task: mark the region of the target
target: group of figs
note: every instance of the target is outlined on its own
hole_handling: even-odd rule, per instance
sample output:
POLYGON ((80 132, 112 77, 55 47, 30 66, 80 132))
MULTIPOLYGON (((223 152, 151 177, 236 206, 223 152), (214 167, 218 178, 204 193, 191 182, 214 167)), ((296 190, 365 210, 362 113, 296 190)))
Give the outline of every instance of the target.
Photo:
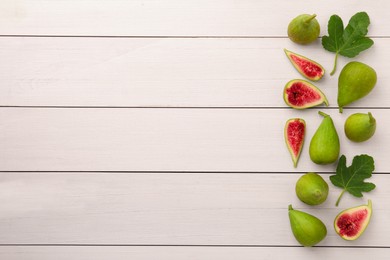
MULTIPOLYGON (((304 56, 285 49, 285 52, 289 60, 299 73, 308 80, 298 79, 290 80, 285 86, 283 92, 283 97, 286 104, 295 109, 304 109, 324 104, 328 107, 329 103, 324 93, 310 81, 319 81, 325 74, 324 68, 318 63, 304 56)), ((368 95, 377 83, 377 75, 374 69, 364 63, 353 61, 344 66, 338 78, 338 95, 337 100, 340 113, 343 111, 343 107, 368 95)), ((339 137, 331 117, 323 112, 319 112, 324 118, 311 140, 309 150, 310 157, 313 162, 317 164, 328 164, 333 163, 338 159, 340 150, 340 144, 339 137)), ((345 122, 344 131, 347 138, 355 142, 362 142, 368 140, 374 135, 376 128, 376 120, 369 111, 368 113, 356 113, 349 116, 345 122)), ((292 118, 287 121, 285 127, 285 139, 295 167, 296 168, 304 142, 306 122, 301 118, 292 118)), ((300 15, 291 22, 289 26, 288 32, 290 39, 298 43, 302 43, 302 38, 299 42, 293 35, 299 30, 296 28, 311 30, 317 27, 317 22, 314 15, 300 15), (315 24, 312 26, 306 24, 307 22, 315 24), (299 22, 304 25, 295 25, 299 22)))
MULTIPOLYGON (((318 63, 304 56, 285 49, 285 53, 294 67, 306 80, 300 79, 292 79, 284 86, 283 97, 286 104, 295 109, 304 109, 324 104, 328 107, 329 103, 324 93, 312 83, 320 80, 325 74, 324 68, 318 63)), ((376 84, 377 78, 375 70, 364 63, 354 61, 348 63, 341 71, 338 80, 338 93, 337 100, 340 114, 343 112, 343 107, 368 95, 376 84)), ((324 118, 310 141, 309 154, 312 161, 317 164, 332 164, 339 158, 340 148, 340 140, 333 121, 329 115, 320 111, 319 114, 324 118)), ((293 209, 292 205, 288 205, 288 213, 293 234, 299 243, 304 246, 312 246, 323 240, 327 234, 326 226, 320 219, 308 213, 293 209)), ((347 209, 338 214, 334 221, 334 228, 337 234, 347 240, 354 240, 360 236, 368 225, 372 211, 372 203, 369 199, 368 204, 347 209)), ((328 185, 322 177, 315 173, 306 173, 297 180, 295 192, 298 198, 303 202, 309 205, 319 205, 327 199, 329 189, 328 185)), ((350 141, 359 142, 366 141, 374 135, 376 128, 376 120, 369 111, 368 113, 356 113, 349 116, 345 121, 344 130, 346 136, 350 141)), ((303 14, 293 19, 288 26, 288 37, 294 42, 300 44, 307 44, 316 40, 320 32, 320 27, 315 15, 303 14)), ((291 118, 286 123, 284 133, 287 146, 293 161, 294 167, 297 167, 298 162, 302 149, 306 132, 306 122, 301 118, 291 118)))
MULTIPOLYGON (((338 101, 340 114, 342 112, 343 107, 369 94, 376 84, 377 76, 375 70, 365 64, 355 61, 347 64, 340 73, 338 81, 338 101)), ((318 113, 324 117, 320 125, 311 140, 309 150, 310 157, 313 162, 317 164, 328 164, 333 163, 338 159, 340 150, 340 144, 339 137, 331 117, 323 112, 318 113)), ((299 79, 293 79, 288 82, 285 87, 283 93, 283 97, 287 105, 296 109, 303 109, 324 104, 328 106, 329 103, 324 93, 314 85, 308 81, 299 79)), ((347 138, 354 142, 362 142, 368 140, 374 135, 376 128, 376 120, 369 111, 368 113, 355 113, 349 116, 345 122, 344 127, 344 131, 347 138)), ((298 161, 304 143, 306 122, 301 118, 292 118, 287 121, 285 127, 285 139, 295 167, 297 166, 298 161)), ((285 51, 294 67, 304 76, 313 81, 318 81, 324 74, 324 70, 322 66, 311 60, 287 50, 285 51)))
MULTIPOLYGON (((309 247, 317 244, 323 240, 327 234, 327 229, 324 223, 317 217, 308 213, 298 210, 293 209, 292 205, 288 205, 288 214, 292 231, 295 238, 301 245, 309 247)), ((368 204, 346 209, 341 212, 336 216, 333 224, 336 232, 339 236, 346 240, 354 240, 362 235, 369 223, 372 212, 372 204, 371 200, 368 200, 368 204)), ((309 172, 301 176, 296 183, 295 189, 297 197, 303 202, 309 205, 313 206, 321 204, 326 201, 329 191, 329 187, 325 180, 319 175, 313 172, 309 172)))

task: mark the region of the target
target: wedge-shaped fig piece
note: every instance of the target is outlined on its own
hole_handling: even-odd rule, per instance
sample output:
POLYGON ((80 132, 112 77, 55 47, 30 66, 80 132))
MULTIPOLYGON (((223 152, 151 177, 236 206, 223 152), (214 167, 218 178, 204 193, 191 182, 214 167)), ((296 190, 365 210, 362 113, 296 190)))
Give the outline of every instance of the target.
POLYGON ((342 114, 343 107, 352 103, 364 97, 370 93, 375 86, 377 81, 377 75, 375 70, 369 66, 363 63, 354 61, 349 63, 344 67, 340 73, 338 80, 338 99, 339 110, 342 114))
POLYGON ((320 105, 320 104, 325 103, 326 106, 328 106, 328 101, 325 95, 314 85, 307 81, 298 79, 295 79, 288 82, 285 87, 283 95, 285 103, 289 106, 296 109, 303 109, 320 105))
POLYGON ((334 223, 334 227, 337 234, 341 237, 346 240, 355 240, 360 237, 367 227, 370 221, 372 213, 372 204, 371 200, 368 200, 368 205, 363 205, 347 209, 338 214, 335 219, 334 223))
POLYGON ((303 76, 308 79, 313 81, 317 81, 320 80, 323 76, 325 72, 324 68, 318 63, 306 57, 296 53, 290 51, 286 49, 284 49, 285 52, 290 61, 297 71, 303 76))
POLYGON ((294 210, 291 205, 288 206, 288 212, 291 228, 294 236, 299 243, 304 246, 310 247, 315 245, 322 241, 327 235, 327 231, 326 227, 322 221, 316 217, 310 214, 298 210, 294 210))
POLYGON ((335 162, 338 158, 340 150, 340 144, 338 134, 333 122, 332 118, 328 115, 320 111, 318 113, 324 117, 320 125, 313 136, 310 143, 309 150, 309 154, 312 161, 317 164, 329 164, 335 162))
POLYGON ((291 155, 294 165, 294 167, 297 167, 297 165, 302 149, 304 141, 306 130, 306 124, 304 120, 300 118, 293 118, 291 119, 290 119, 286 122, 284 131, 285 141, 288 149, 291 155))

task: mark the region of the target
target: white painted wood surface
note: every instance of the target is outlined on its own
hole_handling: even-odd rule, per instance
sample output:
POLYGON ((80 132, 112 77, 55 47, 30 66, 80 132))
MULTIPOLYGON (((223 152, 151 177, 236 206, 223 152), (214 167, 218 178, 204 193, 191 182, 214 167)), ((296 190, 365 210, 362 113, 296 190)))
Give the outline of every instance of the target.
MULTIPOLYGON (((323 118, 314 109, 303 111, 288 109, 159 109, 152 108, 126 109, 112 109, 102 108, 98 109, 60 108, 51 109, 41 108, 3 108, 0 112, 0 127, 2 128, 0 158, 0 170, 5 171, 171 171, 206 171, 243 172, 330 171, 335 171, 335 165, 317 165, 310 161, 308 151, 310 140, 323 118), (297 170, 293 166, 290 155, 286 147, 283 132, 286 120, 299 116, 307 121, 307 133, 306 142, 297 170)), ((362 110, 349 110, 341 114, 335 109, 323 110, 333 117, 342 145, 340 153, 346 155, 351 162, 353 156, 364 153, 372 155, 376 161, 376 172, 386 173, 390 171, 390 166, 387 162, 390 148, 382 143, 390 142, 390 133, 385 123, 390 116, 390 111, 386 109, 375 109, 372 113, 378 121, 378 128, 375 136, 365 143, 353 143, 344 136, 343 123, 349 115, 362 110)))
POLYGON ((390 244, 389 207, 390 163, 388 159, 390 139, 388 127, 390 93, 389 89, 390 23, 387 14, 390 4, 388 0, 372 1, 335 0, 307 1, 200 0, 196 1, 114 0, 1 0, 0 6, 0 260, 84 259, 328 259, 346 257, 356 259, 388 259, 390 244), (358 60, 373 66, 378 74, 378 85, 369 96, 353 104, 340 115, 337 110, 337 73, 333 78, 328 75, 317 84, 328 97, 331 106, 299 111, 286 107, 281 96, 284 83, 293 78, 300 78, 283 53, 284 47, 319 61, 330 72, 334 55, 322 49, 320 42, 304 47, 293 44, 285 37, 288 21, 300 13, 317 13, 324 36, 329 16, 337 12, 345 22, 357 11, 367 11, 371 17, 370 36, 374 37, 375 45, 354 59, 340 57, 339 69, 350 60, 358 60), (360 199, 345 195, 338 209, 334 203, 340 191, 327 180, 336 165, 320 166, 311 163, 308 154, 308 144, 321 119, 319 109, 332 115, 340 136, 343 152, 351 160, 354 155, 366 153, 375 157, 376 169, 372 180, 378 188, 360 199), (323 219, 328 229, 328 237, 315 248, 301 248, 292 236, 287 218, 287 207, 290 203, 323 219), (373 218, 365 234, 355 242, 341 240, 333 231, 332 222, 336 214, 344 208, 365 203, 370 198, 375 206, 373 218), (319 171, 330 185, 330 197, 324 205, 311 207, 299 202, 294 193, 295 180, 306 171, 319 171), (378 120, 377 134, 369 141, 362 144, 350 143, 343 134, 343 123, 349 114, 371 111, 378 120), (291 117, 303 117, 307 123, 308 135, 298 168, 293 167, 283 139, 283 124, 291 117))
MULTIPOLYGON (((324 50, 319 42, 305 48, 300 48, 288 39, 270 38, 242 39, 219 39, 197 38, 183 39, 105 38, 101 39, 91 38, 0 38, 0 59, 13 61, 0 63, 0 80, 3 84, 1 89, 0 101, 2 105, 39 106, 165 106, 218 107, 287 107, 281 97, 285 84, 292 79, 301 77, 288 60, 282 49, 286 48, 300 53, 319 61, 329 73, 333 67, 334 54, 324 50)), ((369 97, 351 105, 353 107, 388 107, 390 100, 390 79, 387 66, 383 66, 390 58, 390 40, 386 38, 376 38, 374 47, 359 56, 359 60, 374 67, 378 75, 378 85, 369 97)), ((315 84, 326 94, 332 107, 337 107, 337 75, 332 77, 328 73, 323 79, 315 84)), ((348 62, 355 59, 340 57, 339 70, 348 62)))
POLYGON ((366 11, 376 20, 369 34, 377 36, 388 36, 390 32, 389 22, 387 11, 390 7, 389 0, 377 0, 374 5, 370 0, 357 1, 353 0, 323 0, 319 1, 303 0, 296 1, 282 0, 278 1, 270 0, 255 1, 251 0, 203 0, 193 1, 171 0, 167 1, 151 0, 38 0, 1 0, 0 5, 0 34, 7 35, 66 35, 91 36, 95 35, 112 36, 258 36, 274 37, 286 36, 286 27, 290 20, 302 13, 317 13, 323 27, 322 32, 326 32, 326 23, 332 14, 337 13, 347 21, 355 12, 366 11))
POLYGON ((77 260, 92 260, 91 256, 96 260, 116 259, 121 260, 135 259, 142 260, 155 260, 157 255, 159 259, 163 259, 180 260, 184 259, 193 260, 203 259, 208 260, 222 259, 231 260, 241 259, 245 260, 272 259, 280 260, 289 259, 294 259, 309 260, 316 259, 320 260, 337 259, 343 258, 347 256, 350 259, 366 259, 375 255, 375 259, 380 260, 388 260, 389 249, 385 248, 309 248, 292 248, 288 247, 284 248, 254 247, 247 248, 237 247, 121 247, 112 247, 108 246, 102 247, 97 246, 95 247, 42 247, 38 246, 32 247, 12 247, 2 246, 0 249, 0 257, 9 260, 29 259, 30 260, 49 260, 53 259, 64 260, 72 259, 77 260))
MULTIPOLYGON (((376 190, 359 200, 346 193, 337 209, 334 205, 341 190, 331 185, 329 199, 319 207, 306 206, 296 198, 294 185, 300 174, 285 174, 265 173, 261 174, 225 173, 142 173, 52 173, 12 173, 2 174, 0 211, 3 212, 0 221, 0 244, 69 244, 150 245, 234 245, 281 246, 297 246, 289 225, 287 208, 290 203, 297 209, 307 211, 323 220, 330 234, 318 246, 389 246, 390 234, 384 231, 389 223, 390 210, 388 204, 390 179, 384 174, 375 175, 371 180, 379 185, 376 190), (333 230, 334 217, 342 210, 352 205, 366 204, 369 197, 373 200, 373 218, 363 237, 352 243, 341 239, 333 230)), ((324 179, 329 181, 329 174, 323 174, 324 179)))

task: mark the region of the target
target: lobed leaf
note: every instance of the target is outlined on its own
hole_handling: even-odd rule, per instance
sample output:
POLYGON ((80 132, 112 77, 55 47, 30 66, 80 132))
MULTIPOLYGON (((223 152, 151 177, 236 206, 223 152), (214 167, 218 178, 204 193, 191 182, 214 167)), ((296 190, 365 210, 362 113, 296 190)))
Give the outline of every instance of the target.
POLYGON ((357 56, 361 52, 371 47, 374 42, 370 38, 366 37, 368 31, 368 27, 370 24, 370 20, 368 14, 365 12, 359 12, 354 15, 350 19, 348 24, 344 30, 343 20, 338 15, 332 15, 329 20, 328 25, 328 32, 329 36, 322 36, 322 44, 325 49, 331 52, 335 52, 336 55, 334 63, 334 67, 331 73, 332 76, 336 70, 337 60, 338 54, 351 58, 357 56))
POLYGON ((373 172, 375 168, 374 164, 374 160, 371 156, 363 155, 355 156, 350 167, 346 167, 346 158, 343 154, 339 160, 336 171, 335 175, 330 176, 330 179, 333 184, 338 187, 343 188, 343 190, 336 204, 337 206, 344 192, 348 192, 354 196, 359 197, 363 196, 362 192, 368 192, 372 190, 376 187, 373 183, 364 182, 364 180, 371 177, 373 172))

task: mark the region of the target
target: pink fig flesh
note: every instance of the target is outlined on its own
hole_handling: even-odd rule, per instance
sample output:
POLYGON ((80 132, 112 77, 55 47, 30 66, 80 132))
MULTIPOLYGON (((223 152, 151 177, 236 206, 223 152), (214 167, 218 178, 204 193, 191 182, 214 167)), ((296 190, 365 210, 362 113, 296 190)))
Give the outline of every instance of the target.
POLYGON ((313 81, 317 81, 321 79, 324 76, 325 72, 324 68, 318 63, 306 57, 296 53, 294 53, 290 51, 285 49, 284 51, 292 64, 300 74, 308 79, 313 81))
POLYGON ((356 207, 350 208, 343 211, 335 217, 334 225, 336 233, 341 237, 346 240, 356 240, 365 230, 369 223, 371 217, 372 211, 372 204, 370 199, 367 205, 363 205, 356 207))
POLYGON ((303 109, 320 105, 320 104, 325 103, 326 106, 328 106, 328 101, 324 94, 315 86, 309 82, 304 80, 295 79, 288 82, 285 87, 283 95, 285 103, 291 107, 297 109, 303 109))
POLYGON ((306 132, 306 124, 304 120, 300 118, 292 118, 287 121, 284 129, 285 141, 288 149, 291 155, 294 165, 294 167, 297 167, 297 165, 302 149, 306 132))

